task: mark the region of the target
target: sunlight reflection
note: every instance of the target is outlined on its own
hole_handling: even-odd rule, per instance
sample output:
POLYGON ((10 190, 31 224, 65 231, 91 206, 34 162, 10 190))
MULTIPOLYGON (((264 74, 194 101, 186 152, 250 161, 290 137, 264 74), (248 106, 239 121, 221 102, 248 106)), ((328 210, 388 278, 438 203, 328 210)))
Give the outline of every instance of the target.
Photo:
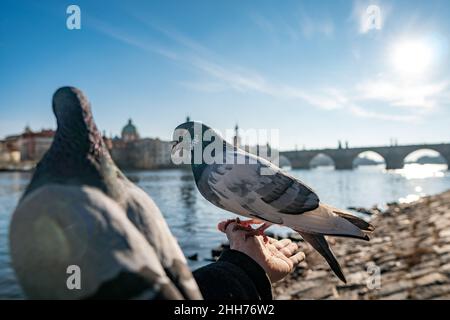
POLYGON ((405 197, 403 197, 399 198, 399 203, 410 203, 419 200, 421 196, 416 194, 410 194, 405 197))
POLYGON ((440 164, 406 164, 403 169, 394 170, 394 173, 399 174, 409 180, 412 179, 422 179, 436 177, 444 177, 447 166, 440 164))

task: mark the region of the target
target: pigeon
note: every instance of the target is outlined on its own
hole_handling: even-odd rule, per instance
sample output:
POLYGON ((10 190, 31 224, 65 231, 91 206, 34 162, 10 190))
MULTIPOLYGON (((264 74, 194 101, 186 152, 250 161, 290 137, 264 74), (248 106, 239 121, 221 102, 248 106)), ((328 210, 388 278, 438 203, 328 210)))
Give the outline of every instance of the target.
POLYGON ((147 194, 127 179, 114 163, 95 124, 89 102, 80 90, 72 87, 62 87, 55 92, 52 103, 57 122, 57 129, 52 145, 37 166, 33 176, 13 214, 9 234, 12 265, 26 296, 35 299, 200 299, 202 295, 187 265, 186 260, 159 209, 147 194))
POLYGON ((191 166, 196 185, 200 193, 210 202, 220 208, 251 219, 243 222, 237 220, 244 228, 250 231, 251 235, 262 234, 266 228, 273 224, 289 227, 299 233, 301 237, 323 256, 339 279, 346 283, 345 277, 339 264, 327 242, 325 236, 349 237, 365 240, 369 240, 368 234, 374 230, 373 226, 367 222, 345 211, 320 202, 318 195, 309 187, 298 179, 290 175, 265 159, 249 153, 225 141, 219 134, 209 127, 199 122, 189 121, 176 127, 173 136, 172 158, 175 163, 188 162, 191 166), (251 231, 248 226, 257 223, 263 223, 258 229, 251 231))

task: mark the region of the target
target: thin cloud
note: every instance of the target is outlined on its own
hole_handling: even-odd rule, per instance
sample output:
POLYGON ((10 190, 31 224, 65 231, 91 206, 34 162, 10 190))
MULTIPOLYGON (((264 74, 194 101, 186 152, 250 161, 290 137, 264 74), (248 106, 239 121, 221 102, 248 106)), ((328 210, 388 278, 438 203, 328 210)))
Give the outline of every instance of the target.
POLYGON ((314 36, 331 36, 334 32, 334 25, 331 19, 313 18, 308 15, 303 9, 297 14, 295 14, 290 17, 282 17, 268 18, 259 13, 251 13, 250 17, 254 24, 264 32, 271 36, 286 37, 286 36, 295 41, 299 40, 302 36, 305 38, 310 38, 314 36))
POLYGON ((314 36, 319 35, 331 36, 334 32, 334 25, 332 21, 328 19, 311 18, 306 12, 302 10, 299 15, 299 22, 300 28, 305 38, 310 38, 314 36))
POLYGON ((172 60, 176 60, 179 59, 178 54, 173 51, 168 49, 163 46, 152 43, 147 42, 140 39, 113 27, 100 21, 90 17, 90 26, 97 30, 97 31, 122 42, 136 47, 145 51, 155 53, 165 57, 172 60))
POLYGON ((413 109, 432 109, 436 107, 441 100, 442 95, 449 91, 449 81, 443 81, 435 83, 417 83, 391 82, 393 81, 383 80, 368 81, 357 85, 357 89, 360 100, 375 100, 380 101, 392 106, 413 109))
POLYGON ((338 88, 325 88, 318 90, 312 90, 281 83, 274 83, 259 73, 241 67, 220 62, 220 58, 205 47, 175 31, 169 31, 160 27, 156 28, 158 30, 182 49, 177 51, 169 50, 166 47, 147 42, 102 24, 96 24, 96 29, 115 39, 143 50, 161 55, 166 58, 189 66, 209 77, 208 81, 198 82, 182 82, 181 85, 191 89, 206 92, 215 92, 227 90, 233 90, 239 92, 255 92, 279 99, 297 100, 313 107, 324 110, 344 110, 355 116, 366 118, 394 121, 416 121, 420 112, 411 112, 409 116, 383 113, 367 109, 364 105, 372 100, 380 100, 388 106, 406 107, 411 106, 419 106, 423 108, 428 108, 436 104, 439 96, 448 89, 448 83, 432 84, 426 86, 400 89, 391 83, 364 82, 356 86, 356 90, 347 93, 338 88))
POLYGON ((387 114, 385 113, 368 110, 360 106, 356 105, 350 105, 349 108, 350 112, 355 115, 359 117, 366 118, 370 118, 374 119, 392 121, 401 122, 405 122, 409 123, 412 122, 416 122, 420 119, 418 115, 403 115, 387 114))

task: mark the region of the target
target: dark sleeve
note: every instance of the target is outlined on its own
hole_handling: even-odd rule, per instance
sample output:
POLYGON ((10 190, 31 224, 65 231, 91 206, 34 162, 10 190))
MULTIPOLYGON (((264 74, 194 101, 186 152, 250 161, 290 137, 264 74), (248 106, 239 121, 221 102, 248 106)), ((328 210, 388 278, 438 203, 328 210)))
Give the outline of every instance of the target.
POLYGON ((272 300, 272 290, 270 281, 262 267, 251 258, 244 253, 234 250, 224 250, 217 262, 210 264, 195 271, 193 274, 203 295, 204 299, 209 300, 225 299, 272 300))

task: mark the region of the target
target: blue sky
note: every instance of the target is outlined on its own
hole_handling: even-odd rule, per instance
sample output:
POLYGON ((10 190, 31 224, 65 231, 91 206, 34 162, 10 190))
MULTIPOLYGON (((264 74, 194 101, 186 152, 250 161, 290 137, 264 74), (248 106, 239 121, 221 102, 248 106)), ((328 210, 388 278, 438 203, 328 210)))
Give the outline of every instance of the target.
POLYGON ((51 96, 58 87, 71 84, 82 89, 91 101, 98 126, 107 133, 118 134, 129 117, 133 118, 142 136, 170 139, 173 129, 188 116, 222 130, 233 128, 237 121, 242 129, 280 129, 280 149, 306 146, 308 148, 335 147, 338 139, 348 140, 351 146, 388 144, 393 136, 400 144, 450 141, 450 73, 449 65, 450 1, 130 1, 32 1, 2 0, 0 14, 0 137, 21 131, 27 123, 34 129, 56 127, 51 108, 51 96), (81 8, 81 30, 67 30, 66 25, 66 9, 72 3, 81 8), (367 29, 366 8, 375 4, 380 10, 379 28, 367 29))

